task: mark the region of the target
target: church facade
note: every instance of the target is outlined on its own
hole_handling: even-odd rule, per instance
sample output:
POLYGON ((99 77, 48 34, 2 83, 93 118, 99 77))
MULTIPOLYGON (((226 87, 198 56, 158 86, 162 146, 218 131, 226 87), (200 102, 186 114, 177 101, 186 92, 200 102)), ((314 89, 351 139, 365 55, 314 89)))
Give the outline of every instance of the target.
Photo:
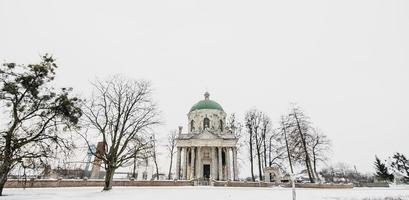
POLYGON ((179 134, 176 143, 177 150, 176 159, 176 179, 183 180, 238 180, 237 147, 237 139, 233 133, 226 129, 226 114, 220 104, 210 99, 210 95, 206 91, 205 99, 198 102, 191 108, 187 116, 188 120, 187 132, 183 133, 181 127, 179 127, 179 134))

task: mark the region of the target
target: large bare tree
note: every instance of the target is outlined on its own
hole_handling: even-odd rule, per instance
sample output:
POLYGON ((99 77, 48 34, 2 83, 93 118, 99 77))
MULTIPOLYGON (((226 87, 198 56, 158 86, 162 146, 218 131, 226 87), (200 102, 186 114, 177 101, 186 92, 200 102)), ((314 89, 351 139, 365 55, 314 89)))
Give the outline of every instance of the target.
MULTIPOLYGON (((104 190, 111 190, 114 171, 136 157, 144 148, 152 148, 151 128, 160 123, 158 110, 152 99, 152 90, 149 82, 128 79, 121 76, 115 76, 105 80, 98 80, 92 84, 95 90, 92 97, 85 105, 84 114, 86 117, 85 124, 97 132, 98 135, 104 144, 104 151, 100 154, 95 154, 95 156, 102 160, 106 172, 104 190)), ((89 146, 90 144, 87 135, 82 134, 89 146)))
POLYGON ((297 139, 301 151, 298 151, 302 156, 305 163, 306 169, 311 183, 315 183, 316 179, 314 171, 313 171, 311 162, 310 153, 308 150, 309 149, 308 142, 309 136, 310 138, 311 123, 309 120, 308 116, 305 115, 301 108, 297 106, 293 106, 293 107, 290 114, 289 113, 290 124, 292 128, 292 131, 296 137, 298 135, 297 139))
POLYGON ((50 157, 56 149, 66 149, 71 148, 72 144, 66 130, 74 125, 76 125, 81 115, 80 103, 79 99, 71 95, 71 89, 63 88, 59 90, 54 89, 51 84, 55 77, 55 70, 57 66, 54 59, 51 56, 45 55, 40 63, 27 65, 18 65, 14 63, 6 63, 0 66, 0 103, 2 128, 0 130, 0 197, 1 195, 9 173, 18 163, 22 163, 50 157))

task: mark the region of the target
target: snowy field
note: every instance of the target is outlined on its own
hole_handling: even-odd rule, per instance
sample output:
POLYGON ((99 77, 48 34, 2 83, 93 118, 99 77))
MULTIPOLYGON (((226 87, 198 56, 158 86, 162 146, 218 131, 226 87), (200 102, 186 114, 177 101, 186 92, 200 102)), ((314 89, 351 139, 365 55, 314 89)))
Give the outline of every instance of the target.
MULTIPOLYGON (((171 200, 175 199, 182 200, 216 200, 220 199, 245 200, 291 200, 291 189, 283 188, 240 188, 218 187, 117 187, 108 192, 101 192, 101 188, 96 188, 33 188, 24 190, 22 189, 8 189, 6 188, 4 192, 6 196, 0 197, 0 199, 11 200, 27 200, 31 199, 42 200, 129 200, 133 199, 144 200, 157 200, 166 199, 171 200)), ((409 200, 409 187, 395 187, 393 188, 365 188, 343 189, 297 189, 297 200, 361 200, 400 199, 409 200)))

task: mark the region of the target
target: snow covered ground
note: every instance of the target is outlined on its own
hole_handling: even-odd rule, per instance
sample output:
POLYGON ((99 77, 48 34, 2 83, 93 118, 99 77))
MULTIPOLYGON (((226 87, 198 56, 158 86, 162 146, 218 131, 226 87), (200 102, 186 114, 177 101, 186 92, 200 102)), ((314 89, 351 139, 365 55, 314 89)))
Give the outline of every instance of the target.
MULTIPOLYGON (((218 187, 117 187, 108 192, 101 192, 101 188, 92 188, 32 188, 24 190, 22 189, 8 189, 6 188, 4 192, 6 196, 0 197, 0 199, 11 200, 27 200, 31 199, 42 200, 129 200, 133 199, 144 200, 159 200, 163 199, 174 200, 216 200, 220 199, 245 200, 291 200, 291 189, 285 188, 240 188, 218 187)), ((297 189, 297 200, 363 200, 398 199, 409 200, 409 187, 394 187, 392 188, 365 188, 343 189, 297 189)))

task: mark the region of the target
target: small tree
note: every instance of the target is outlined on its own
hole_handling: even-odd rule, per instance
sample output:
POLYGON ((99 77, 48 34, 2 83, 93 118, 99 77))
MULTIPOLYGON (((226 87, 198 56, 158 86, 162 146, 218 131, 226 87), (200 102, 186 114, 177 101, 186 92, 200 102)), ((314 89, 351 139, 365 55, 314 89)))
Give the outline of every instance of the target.
POLYGON ((152 148, 151 152, 152 154, 152 158, 154 162, 156 171, 156 179, 159 180, 159 173, 158 160, 157 160, 159 152, 158 154, 158 150, 157 141, 154 134, 152 137, 152 148))
POLYGON ((244 145, 243 142, 242 131, 243 125, 236 119, 236 115, 233 113, 232 113, 227 120, 226 125, 227 126, 226 129, 234 135, 238 140, 237 144, 237 148, 239 149, 244 145))
MULTIPOLYGON (((153 126, 159 124, 157 108, 151 97, 152 93, 151 87, 149 82, 131 80, 118 76, 102 81, 97 81, 93 84, 95 89, 95 93, 88 103, 84 105, 85 109, 84 114, 86 116, 85 125, 97 131, 99 137, 101 137, 105 147, 103 153, 94 155, 103 161, 106 172, 104 190, 110 190, 112 187, 112 180, 116 169, 126 164, 131 160, 136 158, 140 152, 146 149, 152 148, 152 138, 150 133, 153 126)), ((89 139, 86 134, 81 134, 88 145, 90 147, 89 139)))
POLYGON ((2 116, 2 122, 6 122, 0 132, 0 197, 2 194, 3 188, 7 180, 7 176, 16 164, 25 162, 25 160, 32 160, 50 157, 57 148, 64 149, 69 149, 72 145, 68 136, 65 131, 72 126, 76 125, 81 115, 81 110, 79 104, 79 99, 71 95, 72 89, 66 88, 59 90, 54 89, 51 84, 55 77, 55 70, 57 67, 54 58, 48 55, 44 55, 40 63, 36 64, 22 65, 18 65, 14 63, 6 63, 0 66, 0 105, 2 116))
MULTIPOLYGON (((168 180, 171 180, 171 174, 173 161, 173 157, 175 152, 176 144, 176 140, 178 136, 178 134, 176 130, 172 130, 169 135, 168 135, 166 148, 168 151, 170 159, 170 162, 168 176, 168 180)), ((178 173, 177 171, 176 174, 178 173)))
POLYGON ((387 166, 376 156, 375 155, 375 159, 376 159, 374 163, 376 172, 374 176, 380 180, 389 181, 393 181, 394 177, 393 174, 389 173, 387 166))
POLYGON ((249 150, 250 168, 251 173, 251 177, 252 181, 255 181, 254 168, 254 148, 253 150, 254 141, 253 141, 257 131, 256 130, 258 129, 259 125, 258 111, 254 109, 247 112, 246 111, 245 118, 245 127, 246 125, 248 135, 247 136, 248 140, 247 142, 249 150))
POLYGON ((316 175, 318 175, 317 166, 318 166, 318 162, 324 162, 328 159, 327 156, 328 153, 331 149, 331 142, 326 135, 325 135, 317 128, 313 128, 313 131, 310 143, 312 158, 312 163, 313 170, 316 175))

